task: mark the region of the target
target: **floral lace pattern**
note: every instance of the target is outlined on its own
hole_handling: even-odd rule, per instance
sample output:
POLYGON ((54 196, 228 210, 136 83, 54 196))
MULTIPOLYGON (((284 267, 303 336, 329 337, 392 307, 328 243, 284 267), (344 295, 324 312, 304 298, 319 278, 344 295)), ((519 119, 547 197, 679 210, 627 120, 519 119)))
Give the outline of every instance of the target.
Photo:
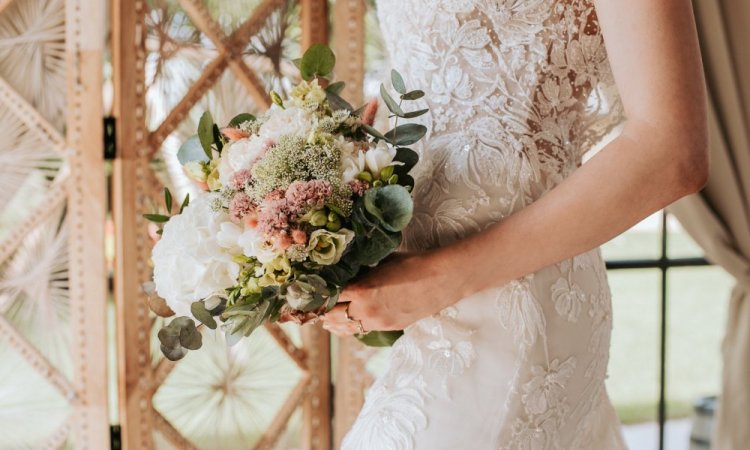
MULTIPOLYGON (((413 172, 416 181, 414 219, 405 233, 404 249, 425 249, 445 245, 477 232, 537 200, 578 168, 583 154, 623 119, 623 110, 613 80, 594 6, 589 0, 378 0, 378 15, 391 62, 411 85, 429 92, 417 107, 431 110, 419 119, 429 128, 427 138, 414 148, 421 160, 413 172)), ((415 450, 443 448, 545 449, 624 449, 615 416, 604 389, 612 323, 611 304, 606 272, 598 250, 590 251, 499 287, 459 301, 456 305, 410 326, 394 347, 389 368, 370 389, 362 412, 342 445, 343 450, 364 449, 415 450)))

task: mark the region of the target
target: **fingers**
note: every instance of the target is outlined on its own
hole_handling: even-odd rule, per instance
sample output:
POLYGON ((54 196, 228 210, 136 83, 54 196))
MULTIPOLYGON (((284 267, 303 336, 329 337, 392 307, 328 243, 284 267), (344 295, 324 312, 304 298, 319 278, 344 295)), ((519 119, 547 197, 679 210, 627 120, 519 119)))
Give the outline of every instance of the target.
POLYGON ((357 322, 349 319, 346 316, 346 309, 349 302, 336 304, 333 309, 321 317, 323 324, 323 328, 341 337, 353 335, 359 333, 359 328, 357 322))

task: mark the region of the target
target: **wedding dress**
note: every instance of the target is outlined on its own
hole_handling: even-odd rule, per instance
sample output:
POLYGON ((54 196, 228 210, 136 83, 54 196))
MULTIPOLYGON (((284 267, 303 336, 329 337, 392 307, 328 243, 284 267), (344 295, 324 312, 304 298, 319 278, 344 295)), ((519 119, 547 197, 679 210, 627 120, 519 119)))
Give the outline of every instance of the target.
MULTIPOLYGON (((624 118, 593 5, 587 0, 379 0, 376 6, 391 65, 402 73, 409 87, 423 89, 427 94, 413 109, 430 107, 429 114, 420 118, 430 131, 417 150, 422 158, 415 170, 415 216, 404 237, 408 251, 445 245, 497 222, 542 196, 581 166, 582 155, 624 118)), ((604 388, 612 322, 610 295, 604 263, 596 249, 498 287, 463 299, 439 313, 409 326, 392 350, 388 369, 369 389, 363 409, 343 443, 342 450, 565 449, 624 450, 618 421, 604 388)))

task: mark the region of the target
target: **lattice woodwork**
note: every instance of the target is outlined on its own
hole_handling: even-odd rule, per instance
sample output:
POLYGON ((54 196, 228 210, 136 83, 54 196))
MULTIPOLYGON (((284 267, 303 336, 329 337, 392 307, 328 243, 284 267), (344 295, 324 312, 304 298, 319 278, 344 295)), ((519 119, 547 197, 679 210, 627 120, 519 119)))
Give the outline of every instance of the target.
MULTIPOLYGON (((42 385, 18 385, 15 390, 43 392, 51 386, 58 396, 34 399, 47 405, 65 404, 60 422, 38 423, 33 434, 26 424, 19 424, 25 441, 8 442, 11 429, 0 432, 0 448, 51 448, 101 449, 109 447, 106 377, 106 278, 104 256, 105 192, 101 119, 102 115, 101 76, 103 42, 103 19, 82 24, 86 17, 102 17, 102 2, 90 0, 1 0, 0 7, 0 125, 5 139, 0 146, 0 179, 13 181, 14 185, 0 196, 0 336, 3 352, 21 358, 24 363, 2 368, 6 376, 22 371, 26 383, 40 378, 42 385), (48 427, 53 427, 47 436, 38 434, 48 427), (17 62, 23 54, 23 65, 17 62)), ((13 407, 27 403, 21 397, 13 407)), ((23 417, 22 407, 14 416, 23 417)))
MULTIPOLYGON (((147 234, 147 224, 140 215, 152 210, 161 194, 162 181, 177 188, 180 196, 190 189, 179 178, 179 171, 172 170, 174 155, 170 150, 173 140, 190 127, 195 111, 213 90, 225 88, 226 83, 243 88, 242 96, 251 100, 257 111, 269 106, 267 70, 280 71, 278 57, 271 68, 251 47, 259 39, 263 44, 274 37, 267 24, 284 19, 279 12, 298 8, 301 19, 301 42, 295 45, 303 47, 327 40, 327 10, 325 0, 303 0, 298 3, 285 0, 263 0, 256 3, 249 16, 229 33, 225 24, 212 16, 209 5, 217 6, 218 2, 204 3, 198 0, 146 1, 114 0, 113 23, 115 74, 115 111, 118 127, 118 156, 114 166, 114 210, 117 239, 117 259, 115 285, 118 324, 119 392, 123 449, 155 449, 160 441, 179 449, 202 448, 175 423, 170 422, 155 405, 156 399, 167 395, 163 390, 192 356, 175 364, 155 355, 152 350, 154 320, 147 306, 147 296, 141 286, 150 279, 149 253, 152 245, 147 234), (180 51, 205 62, 199 74, 156 123, 148 97, 149 63, 180 51), (203 37, 186 44, 173 36, 161 35, 160 48, 152 48, 150 24, 157 20, 167 20, 163 14, 180 14, 179 20, 186 20, 203 37), (168 169, 167 175, 158 168, 160 164, 168 169)), ((300 374, 285 396, 263 433, 254 444, 255 449, 274 449, 293 415, 301 406, 303 414, 302 447, 306 449, 330 449, 329 336, 317 327, 305 327, 301 333, 301 344, 280 327, 270 324, 265 330, 271 346, 275 341, 285 358, 296 366, 300 374)), ((218 352, 214 361, 233 361, 234 356, 226 350, 203 348, 201 352, 218 352)), ((152 32, 169 34, 174 28, 152 32)), ((281 51, 274 47, 266 51, 281 51)))

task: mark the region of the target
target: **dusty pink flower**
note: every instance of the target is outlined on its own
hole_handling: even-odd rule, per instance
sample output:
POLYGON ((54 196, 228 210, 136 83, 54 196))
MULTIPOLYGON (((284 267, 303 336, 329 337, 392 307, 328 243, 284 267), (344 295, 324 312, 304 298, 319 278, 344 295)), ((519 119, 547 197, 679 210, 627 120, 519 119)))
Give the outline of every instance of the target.
POLYGON ((323 207, 326 201, 332 194, 332 189, 331 185, 328 181, 320 180, 305 181, 307 182, 295 181, 290 185, 285 194, 285 198, 288 202, 291 210, 297 213, 299 213, 307 209, 318 209, 323 207))
POLYGON ((273 245, 276 250, 281 251, 285 251, 288 247, 292 245, 292 239, 286 234, 281 234, 274 237, 273 241, 273 245))
POLYGON ((303 245, 307 243, 307 235, 304 230, 298 229, 294 229, 291 231, 291 235, 292 241, 296 244, 303 245))
POLYGON ((233 140, 238 140, 249 137, 251 135, 248 132, 235 128, 226 127, 221 129, 221 133, 229 139, 235 141, 233 140))
POLYGON ((276 190, 268 195, 261 208, 258 218, 258 228, 260 233, 268 238, 273 239, 281 235, 288 235, 290 228, 290 221, 293 214, 289 207, 288 202, 283 198, 278 199, 270 198, 276 190))
POLYGON ((230 188, 237 190, 243 190, 247 183, 251 178, 251 174, 250 170, 244 169, 236 172, 232 175, 231 184, 230 188))
POLYGON ((369 188, 369 183, 363 180, 356 179, 349 182, 348 185, 353 192, 360 197, 364 195, 369 188))
POLYGON ((378 100, 375 96, 366 105, 361 118, 362 123, 372 126, 378 109, 378 100))
POLYGON ((256 206, 255 204, 249 196, 243 192, 238 192, 231 198, 229 206, 229 212, 231 219, 235 222, 240 222, 247 216, 255 212, 256 206))

